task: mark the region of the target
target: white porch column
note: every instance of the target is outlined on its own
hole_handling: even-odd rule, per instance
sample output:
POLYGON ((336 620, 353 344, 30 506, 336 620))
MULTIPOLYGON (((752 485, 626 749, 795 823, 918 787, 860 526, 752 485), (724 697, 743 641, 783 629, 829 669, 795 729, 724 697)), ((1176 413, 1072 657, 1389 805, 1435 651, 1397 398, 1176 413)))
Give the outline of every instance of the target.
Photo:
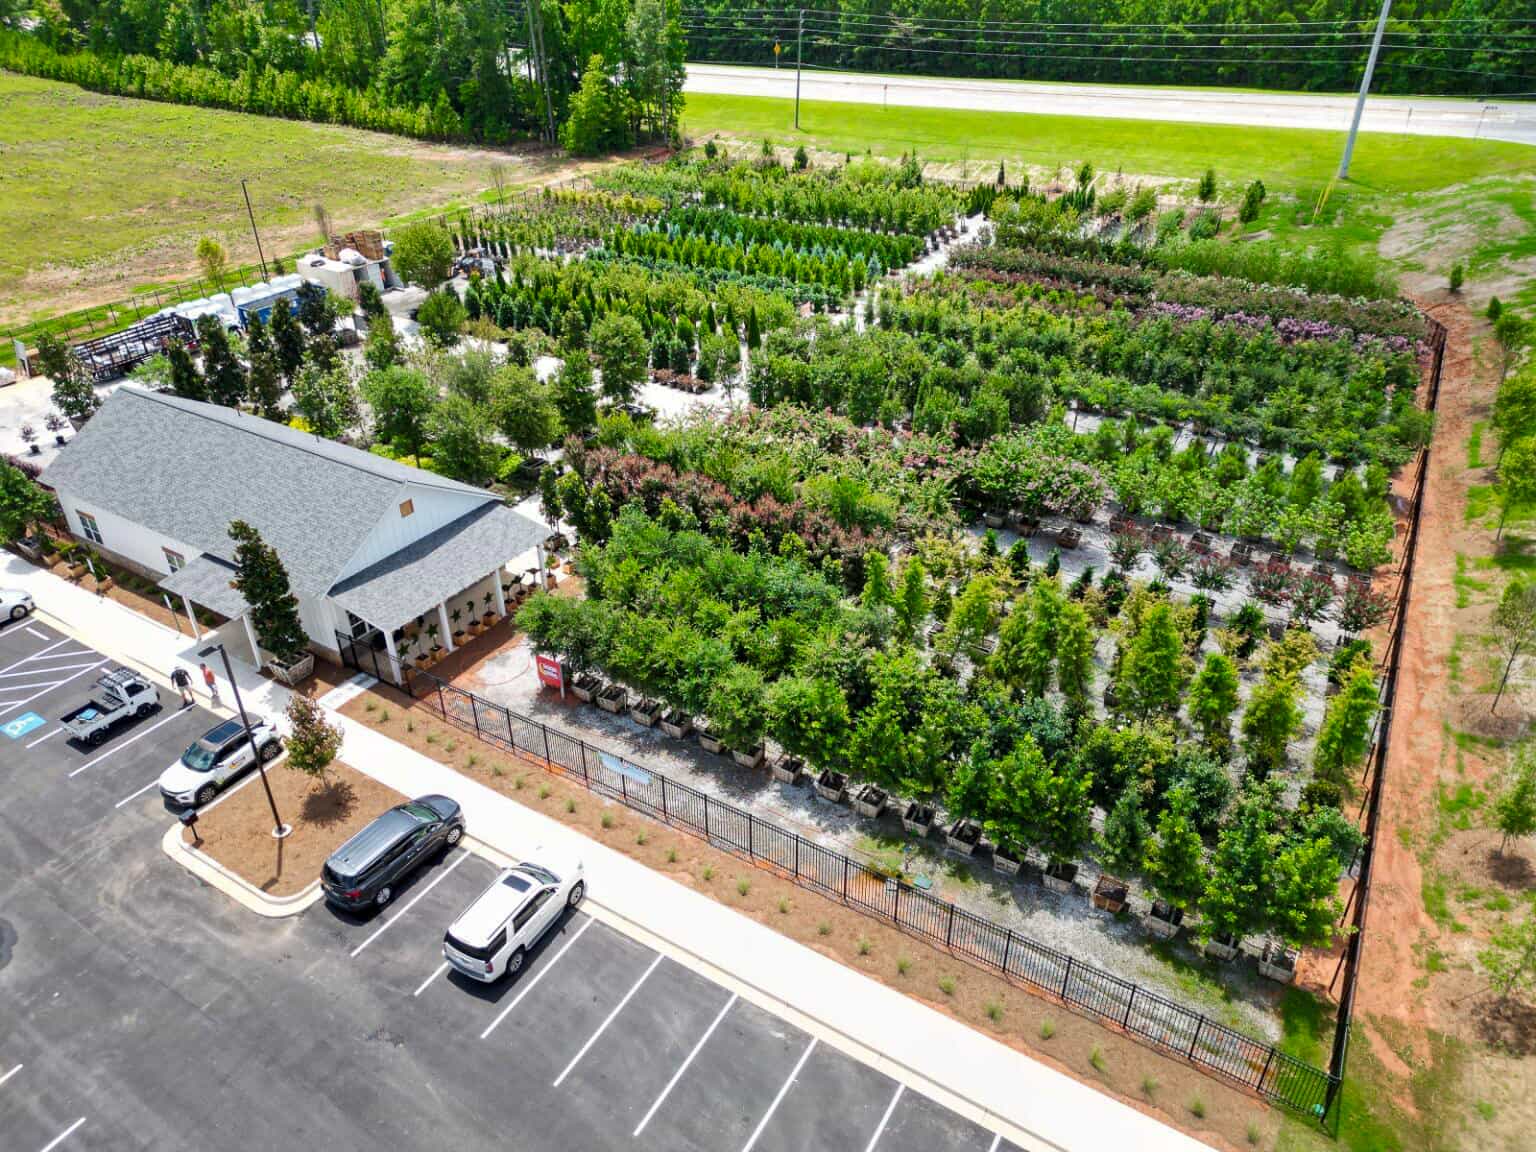
POLYGON ((241 619, 252 654, 253 663, 259 670, 262 662, 258 641, 248 612, 241 615, 241 619))
POLYGON ((380 630, 385 640, 386 650, 391 662, 391 667, 395 680, 398 684, 402 678, 400 668, 400 661, 395 642, 391 630, 380 630))
POLYGON ((445 602, 440 602, 438 606, 438 618, 445 651, 451 653, 455 650, 453 643, 449 617, 445 602))
POLYGON ((186 595, 182 595, 182 600, 192 628, 195 639, 199 641, 203 638, 195 615, 195 611, 192 603, 186 595))
POLYGON ((495 600, 499 614, 503 619, 508 615, 502 581, 503 568, 499 568, 492 573, 495 600))
POLYGON ((540 589, 547 589, 547 579, 548 571, 546 567, 546 556, 542 543, 535 545, 536 564, 538 569, 535 588, 540 589))

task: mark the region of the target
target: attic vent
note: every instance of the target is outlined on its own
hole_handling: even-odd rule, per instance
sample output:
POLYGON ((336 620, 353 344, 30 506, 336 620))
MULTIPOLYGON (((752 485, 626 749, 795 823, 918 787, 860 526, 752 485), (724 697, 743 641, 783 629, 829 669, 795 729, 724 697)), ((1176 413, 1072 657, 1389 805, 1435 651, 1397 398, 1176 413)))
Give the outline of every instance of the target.
POLYGON ((399 509, 401 517, 408 517, 412 515, 414 511, 413 501, 408 499, 399 504, 399 509))

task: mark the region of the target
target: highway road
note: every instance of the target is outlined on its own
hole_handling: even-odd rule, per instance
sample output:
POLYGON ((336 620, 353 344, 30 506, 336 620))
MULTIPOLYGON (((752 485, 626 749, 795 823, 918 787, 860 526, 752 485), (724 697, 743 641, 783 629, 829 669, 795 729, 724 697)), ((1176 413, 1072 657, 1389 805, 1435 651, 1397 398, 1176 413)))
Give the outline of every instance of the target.
MULTIPOLYGON (((1181 122, 1347 130, 1355 99, 1347 96, 1189 88, 1178 89, 1042 83, 866 74, 806 69, 802 77, 802 100, 1181 122)), ((1361 125, 1364 131, 1489 139, 1536 145, 1536 102, 1410 97, 1371 97, 1361 125)), ((777 69, 689 63, 685 92, 793 98, 796 75, 792 67, 777 69)))

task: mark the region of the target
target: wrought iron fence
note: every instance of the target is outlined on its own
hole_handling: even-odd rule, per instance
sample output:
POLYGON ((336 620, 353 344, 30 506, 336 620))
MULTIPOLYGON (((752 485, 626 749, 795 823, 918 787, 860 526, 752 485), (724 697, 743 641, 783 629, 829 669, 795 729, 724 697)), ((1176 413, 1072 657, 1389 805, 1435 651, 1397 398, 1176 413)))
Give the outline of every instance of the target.
MULTIPOLYGON (((407 691, 447 720, 490 744, 540 761, 548 768, 626 806, 695 835, 716 846, 944 948, 966 960, 1058 1000, 1145 1043, 1255 1091, 1270 1100, 1323 1122, 1337 1092, 1335 1076, 1135 983, 1102 970, 922 890, 697 789, 457 687, 426 671, 404 668, 407 691)), ((365 670, 380 669, 389 657, 361 645, 355 650, 365 670)))

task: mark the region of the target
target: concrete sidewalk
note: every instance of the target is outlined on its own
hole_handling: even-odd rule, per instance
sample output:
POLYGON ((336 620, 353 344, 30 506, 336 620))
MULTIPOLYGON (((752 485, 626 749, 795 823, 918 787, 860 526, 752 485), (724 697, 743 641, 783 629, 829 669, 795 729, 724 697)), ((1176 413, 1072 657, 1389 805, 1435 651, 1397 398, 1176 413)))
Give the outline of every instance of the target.
MULTIPOLYGON (((1025 1148, 1089 1152, 1117 1146, 1142 1152, 1189 1152, 1205 1145, 784 936, 347 717, 331 713, 346 733, 342 755, 350 765, 405 794, 446 793, 462 804, 471 833, 491 847, 514 857, 533 855, 538 846, 578 853, 586 863, 591 900, 676 957, 741 988, 742 993, 806 1019, 829 1042, 955 1107, 1025 1148)), ((164 680, 179 661, 195 668, 199 643, 8 554, 0 566, 0 584, 30 590, 43 614, 115 659, 139 666, 164 680)), ((277 719, 290 700, 290 691, 236 662, 236 674, 247 708, 277 719)), ((233 701, 220 683, 226 710, 233 701)))

